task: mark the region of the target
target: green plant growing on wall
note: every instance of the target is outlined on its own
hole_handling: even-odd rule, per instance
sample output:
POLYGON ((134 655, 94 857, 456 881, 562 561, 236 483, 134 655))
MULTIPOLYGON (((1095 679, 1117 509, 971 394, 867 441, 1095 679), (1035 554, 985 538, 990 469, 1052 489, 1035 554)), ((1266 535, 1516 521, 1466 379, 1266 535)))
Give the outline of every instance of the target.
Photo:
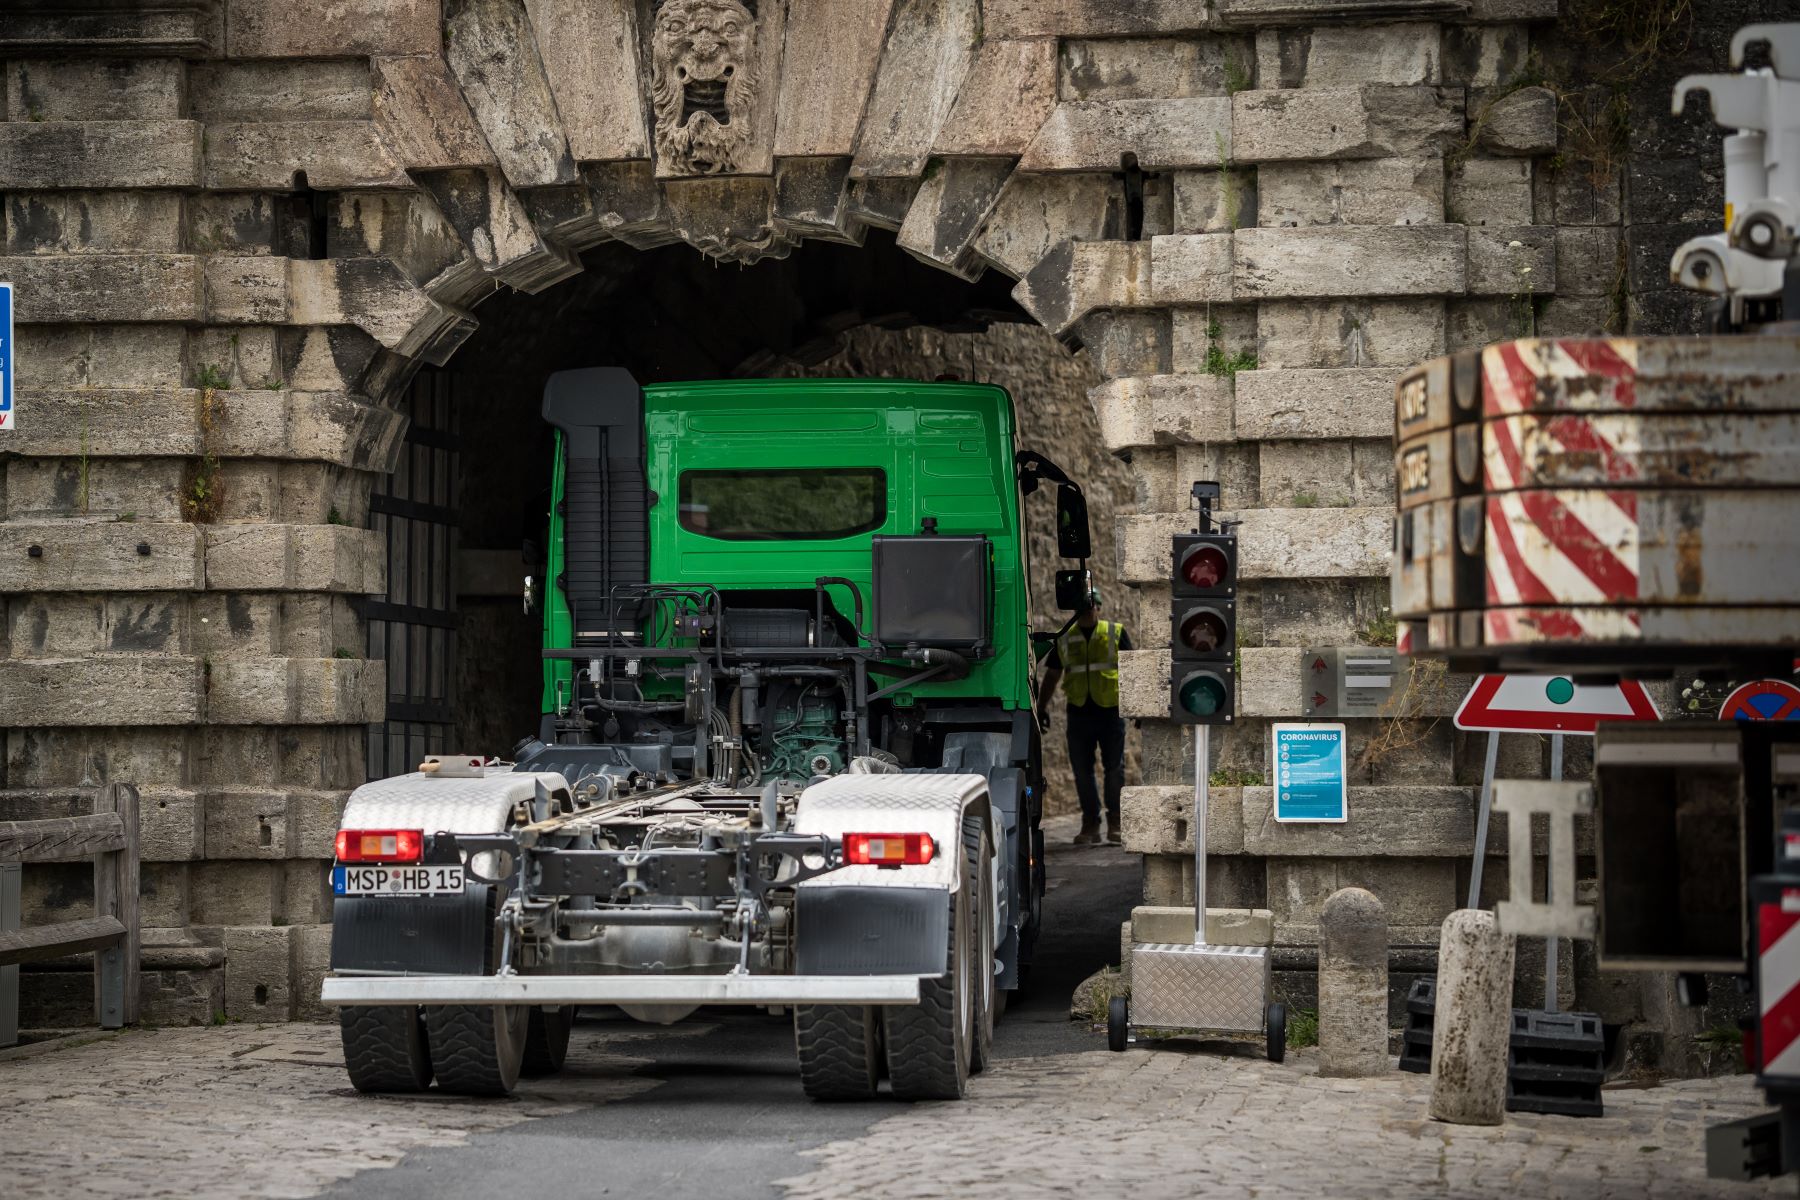
POLYGON ((1702 1031, 1695 1035, 1694 1041, 1704 1049, 1717 1051, 1737 1050, 1743 1046, 1744 1031, 1734 1025, 1726 1024, 1719 1024, 1702 1031))
POLYGON ((1522 241, 1515 239, 1508 242, 1514 287, 1510 300, 1514 337, 1523 338, 1532 336, 1535 332, 1535 313, 1531 276, 1533 268, 1526 260, 1526 249, 1522 241))
POLYGON ((1223 81, 1227 96, 1252 88, 1252 78, 1249 66, 1240 60, 1236 54, 1227 52, 1223 64, 1223 81))
POLYGON ((1288 1015, 1286 1026, 1286 1044, 1289 1048, 1298 1049, 1317 1046, 1319 1039, 1319 1020, 1317 1011, 1313 1009, 1297 1009, 1288 1015))
POLYGON ((1362 644, 1372 646, 1393 646, 1397 644, 1398 622, 1390 613, 1385 612, 1380 616, 1366 621, 1357 629, 1356 638, 1362 644))
POLYGON ((222 366, 216 363, 203 363, 195 367, 194 387, 204 390, 225 390, 229 388, 229 380, 222 366))
POLYGON ((1314 508, 1320 505, 1320 497, 1315 493, 1307 491, 1299 491, 1294 494, 1291 506, 1295 508, 1314 508))
MULTIPOLYGON (((217 397, 217 387, 203 384, 199 404, 198 421, 201 438, 201 457, 188 470, 182 498, 182 508, 189 521, 198 524, 213 523, 221 510, 223 495, 222 466, 214 446, 217 421, 222 412, 222 403, 217 397)), ((202 368, 203 377, 208 368, 202 368)))
POLYGON ((1222 132, 1215 131, 1215 144, 1218 162, 1220 192, 1226 231, 1237 229, 1240 210, 1240 201, 1233 167, 1222 132))
POLYGON ((1234 379, 1238 371, 1255 369, 1257 365, 1256 355, 1247 349, 1228 353, 1221 344, 1222 328, 1218 321, 1212 320, 1206 325, 1207 347, 1203 366, 1207 374, 1234 379))
POLYGON ((1266 785, 1266 778, 1262 772, 1240 767, 1221 766, 1214 769, 1209 776, 1209 785, 1217 787, 1260 787, 1266 785))

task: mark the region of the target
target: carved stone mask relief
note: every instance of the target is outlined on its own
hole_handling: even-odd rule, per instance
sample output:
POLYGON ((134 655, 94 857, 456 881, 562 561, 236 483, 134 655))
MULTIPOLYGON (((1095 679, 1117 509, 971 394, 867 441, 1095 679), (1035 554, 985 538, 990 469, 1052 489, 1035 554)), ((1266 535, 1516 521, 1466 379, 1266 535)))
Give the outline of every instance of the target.
POLYGON ((730 173, 738 169, 738 158, 753 134, 751 116, 759 83, 755 77, 757 20, 739 0, 668 0, 656 13, 651 46, 651 76, 656 148, 662 172, 702 175, 730 173))

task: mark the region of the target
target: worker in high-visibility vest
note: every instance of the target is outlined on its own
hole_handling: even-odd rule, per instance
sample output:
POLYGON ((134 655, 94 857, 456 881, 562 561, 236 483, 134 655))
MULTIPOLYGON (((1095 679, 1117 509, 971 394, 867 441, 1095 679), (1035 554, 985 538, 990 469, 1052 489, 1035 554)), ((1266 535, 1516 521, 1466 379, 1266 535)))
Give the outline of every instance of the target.
POLYGON ((1101 839, 1101 797, 1095 785, 1094 771, 1097 752, 1103 768, 1107 840, 1121 842, 1120 810, 1125 744, 1125 725, 1119 711, 1118 653, 1133 648, 1124 626, 1100 618, 1101 595, 1094 590, 1072 626, 1058 639, 1045 661, 1046 670, 1037 697, 1038 720, 1046 733, 1051 727, 1050 699, 1060 681, 1066 697, 1066 739, 1083 821, 1074 844, 1097 844, 1101 839))

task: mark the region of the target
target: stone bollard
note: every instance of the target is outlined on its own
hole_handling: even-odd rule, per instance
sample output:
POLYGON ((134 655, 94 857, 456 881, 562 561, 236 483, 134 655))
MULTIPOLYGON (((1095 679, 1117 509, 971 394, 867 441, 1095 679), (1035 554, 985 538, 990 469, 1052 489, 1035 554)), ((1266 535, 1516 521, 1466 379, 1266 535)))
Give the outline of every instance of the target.
POLYGON ((1320 1075, 1338 1077, 1367 1077, 1385 1074, 1393 1069, 1388 1049, 1388 928, 1381 900, 1363 888, 1342 888, 1328 899, 1322 911, 1318 983, 1320 1075))
POLYGON ((1451 913, 1442 925, 1431 1060, 1432 1092, 1428 1111, 1433 1118, 1455 1124, 1496 1125, 1503 1123, 1506 1098, 1515 940, 1500 933, 1494 913, 1465 909, 1451 913))

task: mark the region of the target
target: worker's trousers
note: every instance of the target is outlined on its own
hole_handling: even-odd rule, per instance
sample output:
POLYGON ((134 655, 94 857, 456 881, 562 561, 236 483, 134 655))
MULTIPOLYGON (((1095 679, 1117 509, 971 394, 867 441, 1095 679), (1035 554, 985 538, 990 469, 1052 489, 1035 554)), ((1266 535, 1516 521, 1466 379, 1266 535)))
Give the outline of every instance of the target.
POLYGON ((1101 799, 1095 780, 1096 751, 1103 765, 1105 811, 1111 824, 1118 826, 1124 769, 1125 725, 1118 709, 1085 704, 1066 706, 1068 750, 1084 824, 1098 824, 1101 811, 1101 799))

